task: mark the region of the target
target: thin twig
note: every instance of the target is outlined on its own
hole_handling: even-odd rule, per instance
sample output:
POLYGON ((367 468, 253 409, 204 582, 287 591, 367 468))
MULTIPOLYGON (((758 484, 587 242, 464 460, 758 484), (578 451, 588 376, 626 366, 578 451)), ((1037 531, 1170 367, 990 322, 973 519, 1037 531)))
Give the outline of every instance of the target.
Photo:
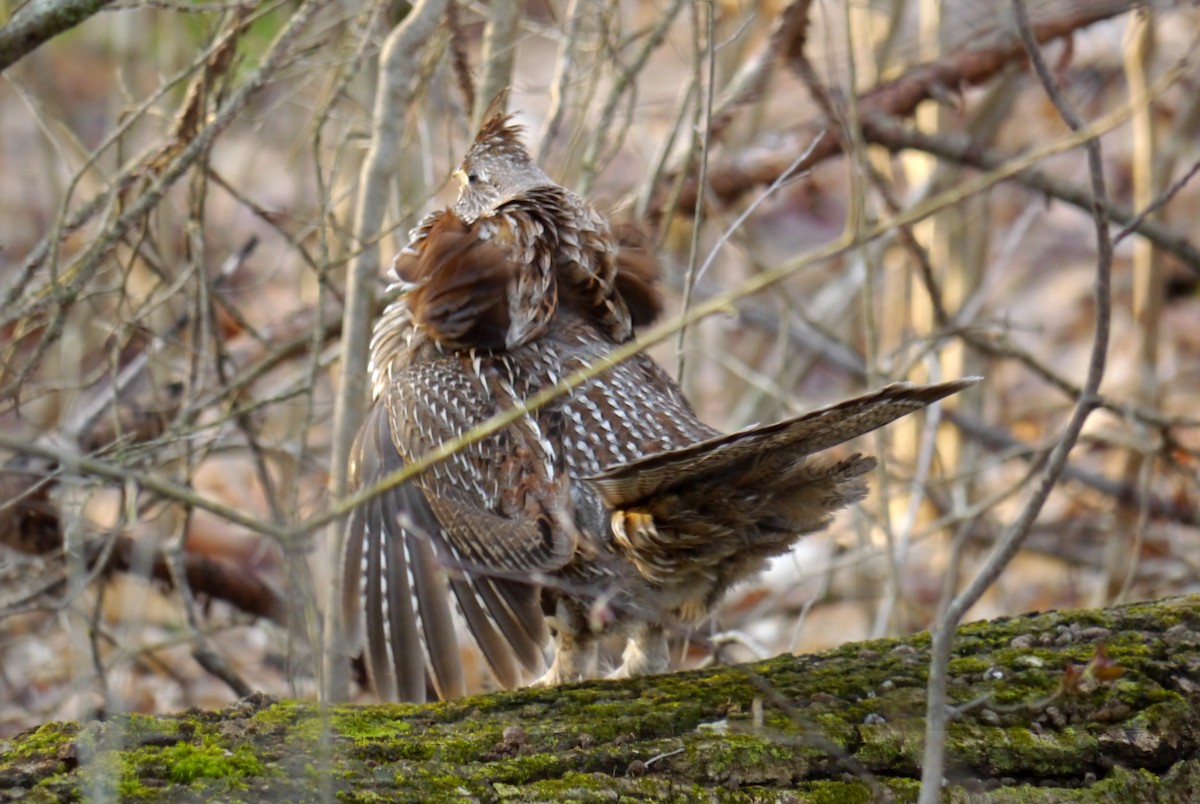
POLYGON ((595 133, 588 143, 581 164, 580 194, 588 196, 599 165, 599 157, 607 134, 612 128, 617 109, 626 92, 630 89, 636 77, 640 75, 651 54, 663 43, 671 24, 683 6, 683 0, 671 0, 670 4, 662 13, 657 23, 652 29, 631 63, 619 70, 601 110, 595 133))
POLYGON ((521 0, 493 0, 488 7, 487 23, 485 27, 481 62, 483 74, 474 99, 475 107, 472 112, 472 126, 477 129, 482 123, 484 114, 494 99, 511 86, 516 44, 523 7, 521 0))
MULTIPOLYGON (((689 150, 699 160, 698 177, 701 186, 705 185, 710 149, 710 129, 716 78, 715 29, 713 0, 706 3, 694 2, 692 6, 695 57, 694 64, 694 84, 704 88, 699 95, 703 100, 695 105, 692 146, 689 150), (701 36, 700 11, 701 7, 705 9, 703 36, 701 36)), ((688 261, 683 283, 682 310, 686 312, 690 306, 694 284, 696 280, 703 220, 703 201, 696 203, 693 213, 691 238, 688 261)), ((681 326, 676 336, 677 369, 676 374, 677 381, 684 382, 686 326, 681 326)))

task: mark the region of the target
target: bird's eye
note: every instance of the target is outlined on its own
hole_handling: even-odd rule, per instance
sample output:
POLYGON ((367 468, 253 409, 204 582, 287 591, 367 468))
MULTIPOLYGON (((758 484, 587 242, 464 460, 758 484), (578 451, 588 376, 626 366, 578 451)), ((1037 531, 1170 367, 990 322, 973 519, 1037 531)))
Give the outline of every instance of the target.
POLYGON ((476 184, 480 179, 479 175, 475 172, 472 171, 467 174, 467 182, 472 185, 476 184))

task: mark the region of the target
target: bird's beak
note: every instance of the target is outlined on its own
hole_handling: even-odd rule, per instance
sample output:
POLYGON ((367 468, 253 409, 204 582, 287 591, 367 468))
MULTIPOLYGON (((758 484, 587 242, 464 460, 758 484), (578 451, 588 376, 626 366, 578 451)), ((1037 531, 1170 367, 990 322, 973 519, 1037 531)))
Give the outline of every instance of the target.
POLYGON ((464 186, 468 183, 466 174, 459 168, 452 173, 452 177, 459 183, 460 187, 464 186))

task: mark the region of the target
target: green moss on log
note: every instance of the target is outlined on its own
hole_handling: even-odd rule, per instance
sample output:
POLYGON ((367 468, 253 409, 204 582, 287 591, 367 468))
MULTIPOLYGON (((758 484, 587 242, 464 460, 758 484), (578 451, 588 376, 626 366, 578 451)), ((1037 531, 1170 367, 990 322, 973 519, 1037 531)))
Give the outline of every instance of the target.
MULTIPOLYGON (((315 704, 253 696, 217 713, 195 710, 168 717, 125 716, 85 725, 51 723, 0 744, 0 800, 81 800, 101 795, 129 800, 193 801, 242 799, 436 802, 467 797, 483 801, 803 801, 807 802, 916 801, 922 748, 928 636, 854 644, 814 656, 786 656, 751 665, 623 681, 600 681, 551 689, 531 689, 428 705, 338 706, 323 710, 315 704)), ((948 732, 946 801, 1190 801, 1200 786, 1200 598, 1188 597, 1103 611, 1050 613, 966 626, 955 646, 949 697, 959 711, 948 732), (1125 675, 1098 679, 1075 674, 1101 647, 1125 675)))

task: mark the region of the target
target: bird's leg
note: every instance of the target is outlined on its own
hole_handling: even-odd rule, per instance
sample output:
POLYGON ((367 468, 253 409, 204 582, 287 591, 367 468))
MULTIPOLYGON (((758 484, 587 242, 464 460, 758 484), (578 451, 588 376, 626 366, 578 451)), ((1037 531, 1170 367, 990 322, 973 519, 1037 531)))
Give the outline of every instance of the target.
POLYGON ((669 656, 667 638, 660 624, 642 622, 638 624, 634 633, 628 641, 623 654, 623 664, 609 675, 610 678, 631 678, 644 675, 663 673, 669 668, 669 656))
POLYGON ((586 612, 573 601, 559 600, 554 616, 549 621, 555 637, 555 658, 548 671, 531 685, 548 687, 579 680, 589 677, 595 664, 597 649, 597 635, 590 626, 586 612))

